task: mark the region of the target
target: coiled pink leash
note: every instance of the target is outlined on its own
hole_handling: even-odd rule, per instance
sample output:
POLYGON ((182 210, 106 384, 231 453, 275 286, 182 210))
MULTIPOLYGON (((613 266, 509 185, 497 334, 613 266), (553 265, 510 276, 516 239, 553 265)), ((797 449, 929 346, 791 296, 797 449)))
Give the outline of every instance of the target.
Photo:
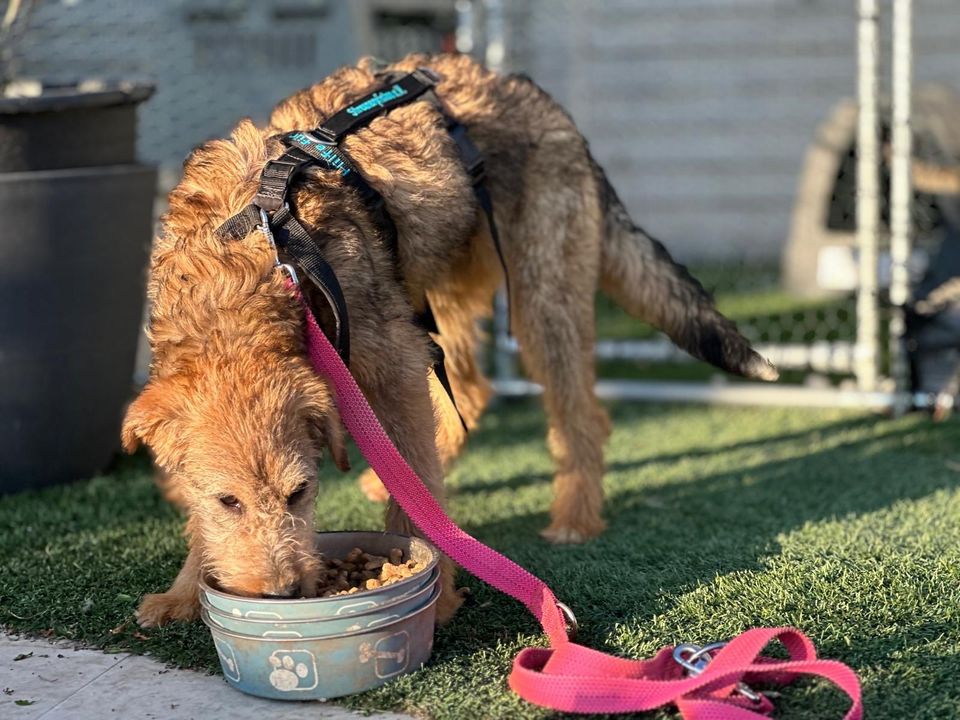
POLYGON ((318 325, 295 283, 293 287, 305 308, 308 355, 315 370, 333 384, 341 418, 359 448, 397 502, 425 536, 456 563, 490 585, 523 603, 541 623, 551 648, 526 648, 516 657, 509 679, 510 687, 525 700, 554 710, 582 713, 612 713, 645 711, 673 704, 686 720, 755 720, 768 716, 774 707, 767 697, 749 688, 757 682, 785 684, 804 674, 821 677, 835 683, 853 702, 844 720, 860 720, 863 714, 859 679, 849 667, 836 661, 818 659, 811 640, 794 628, 752 628, 728 642, 702 647, 691 645, 664 648, 651 660, 632 661, 596 651, 570 641, 567 624, 575 626, 573 615, 542 580, 466 533, 452 521, 393 445, 343 361, 318 325), (765 646, 776 639, 785 647, 791 659, 782 661, 760 656, 765 646))

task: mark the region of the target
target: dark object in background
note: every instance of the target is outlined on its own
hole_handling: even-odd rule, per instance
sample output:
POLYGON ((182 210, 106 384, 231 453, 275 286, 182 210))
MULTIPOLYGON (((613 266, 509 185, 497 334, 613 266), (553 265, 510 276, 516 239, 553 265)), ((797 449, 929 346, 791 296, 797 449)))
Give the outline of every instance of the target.
POLYGON ((0 341, 0 492, 9 492, 90 477, 108 464, 119 444, 119 429, 123 407, 129 396, 143 303, 144 271, 152 230, 152 208, 156 183, 156 169, 135 162, 136 106, 152 94, 152 86, 113 86, 91 93, 60 87, 31 98, 0 98, 0 341))
POLYGON ((908 311, 906 340, 910 361, 912 388, 914 392, 927 393, 937 397, 935 412, 942 415, 960 391, 960 199, 954 197, 951 201, 942 201, 942 239, 936 252, 931 258, 927 271, 913 292, 914 299, 908 311))

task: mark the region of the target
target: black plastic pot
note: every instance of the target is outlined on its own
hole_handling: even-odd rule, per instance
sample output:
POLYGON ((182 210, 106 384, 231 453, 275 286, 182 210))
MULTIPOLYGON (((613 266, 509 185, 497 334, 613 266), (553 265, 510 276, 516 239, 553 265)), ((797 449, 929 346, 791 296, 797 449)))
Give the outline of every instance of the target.
POLYGON ((144 273, 152 231, 152 209, 156 183, 156 169, 135 163, 136 105, 151 95, 151 87, 135 86, 90 93, 61 90, 34 98, 0 98, 0 493, 87 478, 106 466, 118 448, 119 427, 124 405, 130 395, 139 327, 142 318, 144 273))

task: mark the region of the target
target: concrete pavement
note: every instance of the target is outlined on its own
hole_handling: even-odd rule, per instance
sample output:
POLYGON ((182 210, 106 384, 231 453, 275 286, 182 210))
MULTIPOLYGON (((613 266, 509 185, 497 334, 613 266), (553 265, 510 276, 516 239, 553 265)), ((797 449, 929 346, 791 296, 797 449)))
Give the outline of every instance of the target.
POLYGON ((150 657, 127 654, 106 654, 97 650, 77 649, 70 643, 24 638, 0 634, 0 719, 19 720, 101 720, 115 718, 125 720, 216 720, 223 717, 232 720, 302 720, 307 717, 319 720, 357 720, 362 717, 378 720, 413 720, 409 716, 393 714, 361 715, 328 703, 271 701, 247 696, 228 687, 222 678, 191 671, 168 668, 150 657))

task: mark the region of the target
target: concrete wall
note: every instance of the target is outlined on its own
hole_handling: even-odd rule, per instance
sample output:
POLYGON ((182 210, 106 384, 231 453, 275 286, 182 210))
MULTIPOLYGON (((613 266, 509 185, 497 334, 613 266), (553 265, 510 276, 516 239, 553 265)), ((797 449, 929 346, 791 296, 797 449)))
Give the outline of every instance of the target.
MULTIPOLYGON (((572 0, 517 0, 511 5, 509 47, 512 68, 526 71, 570 109, 637 221, 685 259, 775 259, 780 255, 789 231, 795 188, 805 150, 817 125, 841 98, 856 94, 856 0, 606 0, 597 3, 572 0)), ((960 85, 960 0, 916 0, 916 81, 960 85)))

